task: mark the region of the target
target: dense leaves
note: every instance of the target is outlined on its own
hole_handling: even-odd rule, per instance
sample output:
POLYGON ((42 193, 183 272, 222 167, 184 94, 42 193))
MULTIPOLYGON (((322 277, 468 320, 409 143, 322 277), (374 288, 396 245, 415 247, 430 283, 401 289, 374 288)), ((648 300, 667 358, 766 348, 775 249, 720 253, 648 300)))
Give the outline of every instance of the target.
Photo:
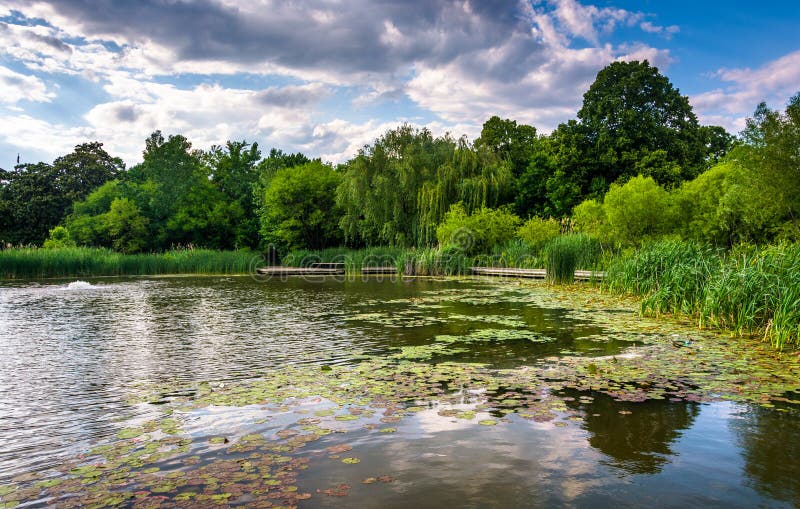
POLYGON ((264 193, 261 211, 261 233, 266 240, 283 248, 294 249, 306 248, 317 249, 331 245, 338 245, 342 236, 339 227, 339 215, 334 195, 342 177, 333 168, 318 161, 313 161, 300 166, 285 168, 277 171, 271 179, 264 193))
MULTIPOLYGON (((186 137, 155 132, 146 139, 142 162, 125 171, 121 162, 107 154, 99 143, 87 143, 53 162, 22 165, 11 171, 0 171, 0 242, 40 245, 57 224, 66 227, 70 242, 131 252, 167 250, 179 246, 232 249, 286 250, 384 246, 426 249, 452 244, 453 232, 469 230, 471 253, 491 254, 500 245, 533 254, 558 233, 580 230, 619 248, 668 234, 724 246, 800 239, 800 95, 793 98, 783 113, 760 104, 738 140, 718 126, 700 126, 688 101, 670 81, 646 61, 616 62, 601 70, 586 94, 576 117, 543 136, 533 126, 495 116, 488 119, 474 143, 406 125, 388 131, 337 169, 299 153, 286 153, 274 147, 264 159, 257 144, 233 140, 205 151, 193 149, 186 137), (508 235, 511 222, 492 223, 505 214, 529 221, 523 229, 508 235)), ((66 239, 60 229, 50 246, 66 239)))
POLYGON ((0 170, 0 243, 23 244, 41 244, 47 237, 49 231, 63 220, 73 202, 82 199, 98 186, 118 176, 125 167, 120 159, 112 157, 102 149, 102 143, 93 142, 76 146, 72 153, 58 158, 52 164, 42 163, 18 165, 13 171, 0 170))

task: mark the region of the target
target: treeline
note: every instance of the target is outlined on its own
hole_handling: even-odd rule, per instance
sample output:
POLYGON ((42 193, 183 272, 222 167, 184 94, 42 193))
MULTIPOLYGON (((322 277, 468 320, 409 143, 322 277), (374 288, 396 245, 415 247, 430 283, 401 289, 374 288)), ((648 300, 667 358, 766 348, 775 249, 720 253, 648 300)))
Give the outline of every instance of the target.
POLYGON ((700 125, 688 101, 656 68, 645 62, 616 62, 601 70, 585 96, 577 117, 545 136, 533 127, 497 117, 489 119, 474 142, 406 126, 391 130, 339 166, 273 149, 263 158, 257 144, 238 141, 204 151, 193 150, 186 137, 155 132, 146 140, 142 163, 127 169, 97 143, 84 144, 52 163, 25 164, 0 174, 0 240, 3 244, 59 246, 83 245, 109 248, 126 253, 160 251, 186 245, 216 249, 320 249, 345 245, 351 247, 389 246, 422 248, 454 244, 475 254, 509 242, 542 245, 560 233, 581 231, 610 246, 629 246, 669 235, 722 246, 797 240, 800 235, 800 161, 800 96, 795 96, 782 113, 760 104, 738 139, 720 127, 700 125))

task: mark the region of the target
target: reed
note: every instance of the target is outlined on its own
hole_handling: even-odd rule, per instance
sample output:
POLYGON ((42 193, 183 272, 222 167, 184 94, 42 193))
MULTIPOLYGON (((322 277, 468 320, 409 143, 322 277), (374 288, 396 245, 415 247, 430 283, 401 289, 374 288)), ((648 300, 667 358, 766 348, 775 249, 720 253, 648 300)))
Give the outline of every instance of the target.
POLYGON ((246 251, 219 251, 200 249, 178 249, 161 253, 139 254, 124 254, 101 248, 77 247, 66 247, 54 249, 30 248, 14 248, 0 251, 0 278, 10 279, 21 278, 78 277, 138 275, 189 274, 247 274, 260 259, 255 253, 246 251))
POLYGON ((584 234, 569 234, 557 237, 548 242, 544 249, 545 266, 547 273, 548 282, 555 284, 570 283, 574 281, 574 273, 576 269, 596 269, 601 258, 601 246, 597 241, 584 234))
POLYGON ((681 313, 695 317, 701 327, 714 327, 729 330, 741 334, 760 334, 779 348, 800 346, 800 245, 795 244, 741 249, 727 253, 688 242, 674 241, 663 241, 646 246, 635 252, 619 258, 609 268, 605 286, 612 291, 643 296, 642 311, 646 313, 681 313))

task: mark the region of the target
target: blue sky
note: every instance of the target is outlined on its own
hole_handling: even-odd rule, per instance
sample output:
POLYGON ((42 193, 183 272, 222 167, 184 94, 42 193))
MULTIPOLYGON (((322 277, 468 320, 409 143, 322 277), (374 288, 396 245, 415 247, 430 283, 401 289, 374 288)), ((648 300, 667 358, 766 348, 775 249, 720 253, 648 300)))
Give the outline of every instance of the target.
POLYGON ((614 60, 650 59, 690 100, 701 122, 739 131, 760 100, 780 109, 800 87, 800 2, 563 0, 406 0, 390 1, 296 0, 292 2, 265 0, 136 0, 2 0, 0 12, 0 167, 12 168, 18 152, 22 162, 49 161, 85 141, 101 140, 108 151, 133 165, 140 160, 145 137, 155 129, 186 135, 198 149, 242 139, 340 163, 386 130, 404 122, 473 139, 483 122, 493 114, 535 125, 542 133, 573 117, 598 70, 614 60))

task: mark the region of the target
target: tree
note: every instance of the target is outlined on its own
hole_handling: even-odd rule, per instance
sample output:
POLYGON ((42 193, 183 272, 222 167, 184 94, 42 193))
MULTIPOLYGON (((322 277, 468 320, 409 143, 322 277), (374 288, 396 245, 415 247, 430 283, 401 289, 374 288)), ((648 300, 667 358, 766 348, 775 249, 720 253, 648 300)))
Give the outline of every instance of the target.
POLYGON ((278 170, 274 175, 264 193, 260 214, 261 224, 261 232, 266 242, 273 243, 287 249, 311 248, 316 249, 337 245, 342 239, 342 234, 339 228, 340 213, 336 205, 336 190, 342 177, 331 167, 318 161, 313 161, 300 166, 278 170))
POLYGON ((49 231, 63 220, 73 202, 85 198, 92 190, 117 176, 124 168, 120 159, 109 156, 102 148, 102 143, 93 142, 76 146, 72 153, 57 158, 52 165, 44 163, 18 165, 13 171, 0 170, 0 241, 16 244, 41 244, 48 236, 49 231))
POLYGON ((528 166, 531 156, 536 147, 537 141, 536 128, 530 125, 520 124, 513 120, 493 116, 484 123, 480 136, 474 143, 476 148, 486 148, 502 159, 510 162, 515 177, 520 176, 528 166))
POLYGON ((454 140, 448 135, 435 139, 427 129, 419 130, 406 125, 386 133, 372 145, 363 148, 344 168, 343 180, 337 192, 337 201, 344 213, 341 224, 346 240, 352 244, 385 244, 407 246, 424 246, 436 243, 436 228, 453 203, 462 202, 468 212, 485 207, 493 207, 507 199, 512 180, 510 165, 485 148, 472 149, 465 139, 454 140))
POLYGON ((752 118, 747 120, 747 127, 742 133, 743 145, 734 150, 731 157, 743 167, 748 194, 746 220, 753 228, 767 232, 769 238, 781 238, 789 240, 800 240, 800 92, 792 97, 783 113, 769 108, 762 102, 757 108, 752 118))
POLYGON ((56 158, 52 164, 61 183, 61 188, 67 200, 71 203, 84 198, 92 191, 106 182, 120 177, 125 167, 121 159, 110 155, 102 148, 103 144, 98 141, 77 145, 72 153, 56 158))
POLYGON ((112 241, 112 247, 116 250, 123 253, 134 253, 143 250, 146 246, 148 231, 147 225, 148 221, 142 214, 138 206, 132 201, 126 198, 116 198, 112 203, 109 211, 105 216, 105 227, 112 241))
MULTIPOLYGON (((255 188, 259 178, 259 171, 256 166, 261 158, 261 153, 256 143, 249 144, 245 141, 237 142, 228 141, 225 147, 214 146, 201 157, 211 177, 211 181, 227 198, 228 203, 224 207, 217 203, 214 222, 220 224, 223 218, 218 216, 225 214, 224 209, 229 212, 234 237, 230 245, 234 247, 257 247, 259 240, 258 232, 259 224, 254 197, 255 188)), ((219 239, 220 244, 229 244, 219 239)))
MULTIPOLYGON (((660 185, 672 186, 697 175, 704 169, 707 150, 705 143, 709 136, 704 136, 686 96, 682 96, 667 78, 646 61, 615 62, 602 69, 584 96, 583 104, 578 113, 582 134, 587 137, 588 145, 577 145, 582 152, 582 161, 589 169, 590 177, 604 179, 608 184, 636 176, 642 170, 636 165, 654 151, 664 151, 658 156, 659 167, 672 166, 671 170, 666 172, 657 171, 650 173, 660 185)), ((582 190, 587 193, 590 183, 583 179, 582 190)))
POLYGON ((0 208, 3 212, 0 227, 0 241, 15 244, 41 244, 47 237, 50 229, 58 225, 70 203, 60 188, 56 170, 48 163, 21 164, 12 171, 3 170, 0 174, 0 208))

